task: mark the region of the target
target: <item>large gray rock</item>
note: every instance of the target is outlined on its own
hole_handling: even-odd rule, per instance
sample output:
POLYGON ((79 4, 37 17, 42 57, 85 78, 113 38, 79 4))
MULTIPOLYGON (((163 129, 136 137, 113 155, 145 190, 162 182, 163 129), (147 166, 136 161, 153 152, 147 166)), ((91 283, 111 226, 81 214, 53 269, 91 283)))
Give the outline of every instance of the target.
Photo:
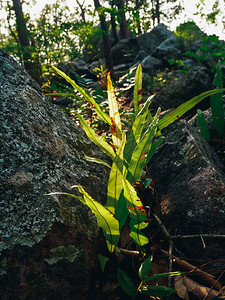
POLYGON ((164 24, 160 24, 155 27, 148 33, 138 36, 137 41, 138 44, 140 48, 140 50, 144 50, 149 54, 150 54, 154 53, 156 49, 161 43, 167 39, 172 37, 175 36, 174 33, 173 33, 167 29, 167 28, 164 24))
POLYGON ((157 108, 160 106, 164 110, 177 107, 181 104, 195 96, 199 95, 201 93, 210 89, 212 82, 213 78, 212 74, 208 71, 206 67, 202 66, 194 66, 190 68, 187 74, 185 74, 178 79, 179 80, 174 80, 158 92, 154 98, 152 104, 151 103, 152 108, 157 108))
MULTIPOLYGON (((152 177, 158 180, 156 188, 158 199, 160 203, 162 214, 161 219, 169 231, 171 235, 225 234, 224 222, 225 216, 225 166, 221 163, 216 154, 204 140, 198 130, 188 123, 182 121, 174 124, 163 132, 166 138, 164 143, 150 164, 150 169, 152 177)), ((223 239, 204 238, 206 246, 205 250, 200 237, 196 238, 180 240, 179 245, 177 239, 174 244, 189 257, 209 260, 209 261, 222 259, 215 269, 215 273, 218 273, 225 268, 224 258, 225 252, 225 243, 223 239)))
POLYGON ((140 49, 138 44, 137 42, 137 38, 130 38, 128 39, 123 39, 119 41, 116 45, 112 47, 111 52, 114 65, 122 64, 127 63, 132 63, 137 55, 140 49))
POLYGON ((76 299, 86 299, 90 296, 89 291, 98 263, 97 255, 98 251, 97 239, 98 231, 95 218, 91 212, 77 200, 69 197, 54 197, 43 195, 52 192, 71 192, 70 187, 80 183, 96 200, 103 201, 106 193, 106 187, 107 171, 102 167, 85 161, 84 154, 91 156, 99 156, 98 149, 87 139, 82 130, 75 126, 63 112, 46 100, 39 87, 15 61, 0 50, 0 120, 1 124, 0 135, 0 146, 1 150, 0 159, 1 168, 0 179, 0 250, 1 254, 0 261, 0 294, 3 299, 76 299))
POLYGON ((177 59, 181 57, 181 52, 178 48, 177 39, 175 35, 172 36, 165 40, 157 47, 155 52, 154 54, 157 58, 161 59, 167 63, 168 65, 168 59, 177 59))
POLYGON ((155 75, 156 71, 160 69, 161 66, 162 68, 162 62, 158 59, 150 55, 146 56, 141 63, 144 74, 145 73, 149 74, 151 76, 155 75))

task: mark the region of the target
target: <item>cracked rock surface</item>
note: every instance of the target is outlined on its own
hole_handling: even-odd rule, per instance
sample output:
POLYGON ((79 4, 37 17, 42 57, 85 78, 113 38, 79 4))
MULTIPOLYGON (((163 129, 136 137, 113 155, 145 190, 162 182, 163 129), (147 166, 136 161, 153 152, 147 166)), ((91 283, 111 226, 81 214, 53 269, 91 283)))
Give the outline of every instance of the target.
POLYGON ((74 126, 67 116, 43 96, 40 88, 14 60, 5 53, 0 51, 0 144, 0 191, 1 195, 0 204, 0 250, 1 254, 0 263, 0 299, 10 299, 56 299, 54 295, 58 295, 59 299, 70 299, 71 295, 79 294, 79 299, 86 299, 92 278, 91 274, 97 265, 97 244, 96 239, 98 232, 95 219, 91 212, 75 198, 46 196, 50 192, 71 192, 70 186, 80 184, 97 200, 103 202, 106 194, 107 172, 105 167, 85 161, 84 154, 94 157, 102 155, 97 148, 91 143, 80 128, 74 126), (50 266, 47 261, 57 253, 58 259, 50 266))

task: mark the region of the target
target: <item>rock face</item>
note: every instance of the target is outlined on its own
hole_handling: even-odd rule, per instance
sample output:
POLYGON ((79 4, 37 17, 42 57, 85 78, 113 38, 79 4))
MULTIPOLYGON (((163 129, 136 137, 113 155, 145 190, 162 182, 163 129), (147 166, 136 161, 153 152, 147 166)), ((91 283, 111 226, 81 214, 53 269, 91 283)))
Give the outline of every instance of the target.
POLYGON ((210 89, 213 80, 213 76, 208 71, 206 67, 202 66, 194 66, 190 68, 188 73, 182 76, 177 80, 172 81, 172 82, 160 90, 154 98, 152 106, 156 108, 160 107, 164 110, 177 107, 181 104, 190 99, 200 94, 205 91, 210 89))
POLYGON ((57 107, 50 104, 42 94, 40 88, 12 58, 0 50, 0 120, 1 124, 0 135, 1 152, 0 157, 1 170, 0 179, 0 190, 1 194, 0 207, 0 275, 0 299, 77 299, 86 299, 91 296, 88 291, 93 281, 93 275, 98 265, 97 253, 98 247, 96 240, 98 233, 96 222, 92 213, 77 200, 69 197, 57 197, 43 195, 52 192, 69 192, 72 185, 81 184, 96 200, 103 201, 105 196, 107 173, 104 167, 88 163, 83 158, 84 154, 95 157, 99 155, 98 151, 79 128, 75 127, 65 115, 57 107))
MULTIPOLYGON (((194 128, 191 122, 180 121, 175 123, 163 132, 166 138, 165 142, 152 161, 150 165, 151 175, 158 180, 156 187, 158 197, 160 202, 162 213, 161 219, 171 234, 172 235, 182 235, 205 234, 213 233, 220 234, 225 234, 224 226, 225 210, 225 166, 222 165, 216 154, 205 141, 198 130, 194 128)), ((200 238, 181 241, 178 248, 193 258, 196 257, 204 259, 221 259, 217 266, 218 274, 225 266, 223 259, 225 252, 225 245, 224 240, 209 239, 205 238, 206 248, 204 249, 200 238)))

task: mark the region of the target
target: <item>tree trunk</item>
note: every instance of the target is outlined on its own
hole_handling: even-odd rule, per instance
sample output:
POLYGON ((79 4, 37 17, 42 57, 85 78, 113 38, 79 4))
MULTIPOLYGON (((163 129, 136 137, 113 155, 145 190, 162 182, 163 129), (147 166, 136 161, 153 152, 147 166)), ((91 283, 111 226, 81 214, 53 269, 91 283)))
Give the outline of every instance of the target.
POLYGON ((160 5, 159 0, 156 0, 156 16, 157 22, 159 25, 160 21, 160 5))
POLYGON ((15 11, 16 19, 16 27, 18 35, 18 38, 22 52, 23 60, 24 67, 30 75, 40 83, 40 65, 38 60, 37 58, 35 62, 32 57, 32 48, 35 49, 34 39, 31 42, 31 38, 29 36, 29 32, 27 28, 22 8, 22 3, 18 0, 13 0, 13 10, 15 11))
POLYGON ((119 39, 117 33, 116 27, 115 14, 113 11, 114 6, 115 2, 115 0, 112 0, 111 3, 111 10, 112 8, 111 17, 111 22, 112 32, 115 44, 119 41, 119 39))
POLYGON ((76 1, 80 9, 81 13, 81 17, 84 23, 86 23, 85 13, 85 9, 84 4, 85 1, 84 0, 82 4, 77 0, 76 1))
POLYGON ((140 6, 140 2, 139 0, 135 0, 135 9, 137 12, 138 13, 136 21, 137 25, 138 35, 142 33, 140 22, 140 17, 139 12, 140 6))
POLYGON ((124 7, 124 0, 118 0, 117 2, 117 6, 119 11, 120 19, 120 35, 121 39, 124 39, 129 38, 130 35, 129 32, 125 16, 124 7))
MULTIPOLYGON (((112 78, 114 79, 113 63, 112 61, 111 50, 110 41, 108 35, 108 30, 104 15, 104 13, 99 13, 100 23, 101 23, 101 27, 103 34, 102 33, 103 42, 104 54, 106 65, 106 67, 110 73, 112 78)), ((97 11, 101 6, 99 0, 94 0, 94 4, 97 11)))

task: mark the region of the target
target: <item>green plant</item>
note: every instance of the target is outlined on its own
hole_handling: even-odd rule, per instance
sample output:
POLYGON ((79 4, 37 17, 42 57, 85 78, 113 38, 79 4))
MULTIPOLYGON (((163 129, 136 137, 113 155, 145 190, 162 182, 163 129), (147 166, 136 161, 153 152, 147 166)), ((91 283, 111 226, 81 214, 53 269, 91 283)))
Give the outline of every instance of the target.
POLYGON ((190 65, 185 65, 183 61, 184 60, 181 60, 169 59, 168 62, 170 65, 176 67, 176 68, 178 72, 187 73, 189 71, 190 67, 190 65))
POLYGON ((144 260, 140 267, 138 272, 138 276, 140 281, 137 289, 135 285, 127 274, 126 272, 125 272, 121 269, 119 269, 118 276, 118 280, 120 284, 120 285, 125 292, 134 299, 138 294, 139 293, 141 293, 147 296, 151 296, 164 297, 168 296, 175 292, 174 289, 167 287, 158 285, 156 286, 151 285, 151 281, 165 277, 177 276, 183 273, 179 272, 173 272, 157 274, 154 275, 149 277, 149 274, 153 258, 152 254, 144 260))
MULTIPOLYGON (((223 104, 223 92, 221 92, 211 96, 210 101, 212 120, 213 118, 213 123, 219 136, 223 136, 225 128, 225 123, 224 118, 225 114, 223 104)), ((210 136, 208 128, 206 123, 204 119, 204 115, 202 111, 198 109, 198 123, 200 131, 205 140, 208 141, 210 140, 210 136)), ((213 82, 213 86, 217 89, 221 89, 223 86, 223 80, 222 73, 221 64, 220 60, 217 64, 216 69, 216 73, 213 82)))
MULTIPOLYGON (((158 147, 164 141, 160 131, 178 119, 185 113, 203 99, 215 93, 221 92, 221 90, 215 90, 206 92, 186 102, 159 120, 160 110, 159 108, 154 117, 150 114, 149 109, 152 97, 148 98, 144 104, 140 104, 142 97, 142 70, 140 64, 137 69, 135 77, 134 98, 134 112, 130 116, 130 123, 131 131, 127 132, 122 125, 113 86, 109 74, 107 75, 108 91, 109 114, 103 110, 95 100, 88 95, 86 91, 80 87, 64 73, 55 67, 52 68, 73 86, 94 109, 98 117, 103 121, 110 126, 112 137, 111 145, 98 136, 79 113, 78 118, 81 125, 89 138, 105 153, 112 159, 112 167, 98 159, 86 157, 90 161, 104 164, 111 168, 108 182, 107 201, 105 206, 96 201, 80 186, 76 186, 83 197, 65 193, 51 193, 54 194, 60 194, 69 195, 77 199, 89 207, 96 216, 98 224, 103 230, 109 252, 114 252, 115 248, 119 242, 121 229, 127 221, 130 229, 130 236, 133 242, 139 247, 140 253, 144 259, 145 253, 145 245, 149 242, 148 238, 141 230, 147 227, 149 221, 145 210, 136 190, 132 184, 140 179, 142 171, 151 159, 158 147)), ((137 290, 145 293, 149 293, 145 276, 147 261, 145 261, 139 276, 142 281, 141 287, 137 290)), ((107 259, 100 255, 101 266, 103 269, 107 259)), ((122 274, 119 280, 126 280, 126 278, 121 279, 122 274)), ((172 290, 168 290, 170 294, 172 290)))

